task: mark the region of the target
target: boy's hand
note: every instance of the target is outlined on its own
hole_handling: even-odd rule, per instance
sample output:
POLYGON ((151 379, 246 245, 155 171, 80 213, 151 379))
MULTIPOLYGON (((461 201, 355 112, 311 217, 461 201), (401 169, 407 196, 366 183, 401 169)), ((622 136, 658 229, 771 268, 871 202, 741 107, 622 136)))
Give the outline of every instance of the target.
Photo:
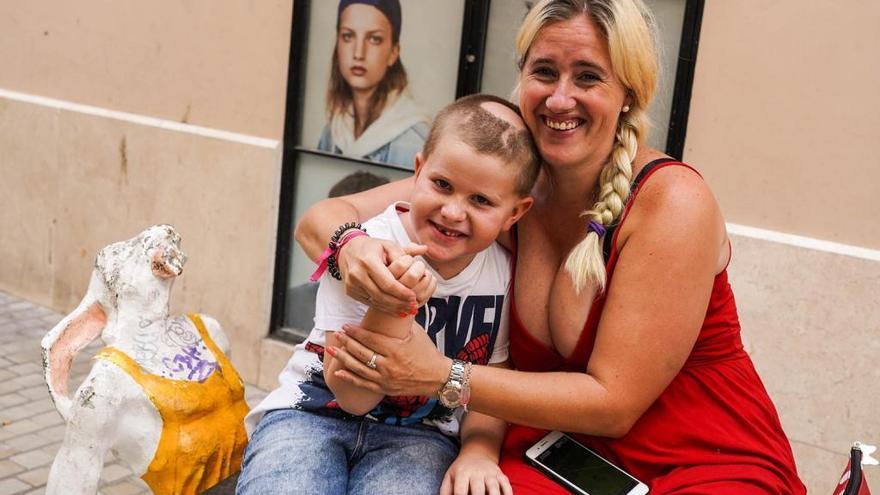
POLYGON ((513 491, 507 476, 503 474, 497 463, 485 455, 464 453, 459 455, 446 472, 440 490, 440 495, 513 495, 513 491))
MULTIPOLYGON (((336 258, 345 286, 346 294, 357 301, 393 314, 409 312, 414 304, 422 304, 428 298, 396 280, 409 266, 405 267, 401 273, 393 274, 389 269, 388 265, 402 256, 414 256, 425 254, 426 246, 412 245, 402 247, 391 241, 373 238, 368 236, 360 236, 352 240, 336 253, 336 258)), ((422 292, 426 291, 429 287, 418 287, 422 292)))

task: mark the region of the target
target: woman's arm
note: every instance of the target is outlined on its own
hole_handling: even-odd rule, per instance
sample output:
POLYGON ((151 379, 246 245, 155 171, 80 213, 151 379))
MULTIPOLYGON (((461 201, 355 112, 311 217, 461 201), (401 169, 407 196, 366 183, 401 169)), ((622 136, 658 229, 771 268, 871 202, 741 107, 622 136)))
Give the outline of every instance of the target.
MULTIPOLYGON (((617 239, 620 255, 608 292, 593 351, 584 373, 530 373, 475 366, 471 376, 471 409, 518 424, 607 436, 623 436, 667 386, 680 370, 689 355, 703 322, 725 235, 724 224, 714 199, 703 181, 690 170, 673 167, 659 171, 643 189, 617 239)), ((404 339, 384 339, 358 328, 350 328, 341 340, 347 354, 358 355, 370 348, 386 356, 380 371, 368 370, 353 359, 343 361, 348 371, 337 372, 351 382, 393 394, 418 395, 437 392, 449 375, 450 361, 435 350, 427 337, 412 332, 404 339)))
MULTIPOLYGON (((334 373, 343 367, 333 356, 340 343, 335 332, 327 332, 326 349, 324 356, 325 379, 328 386, 333 392, 340 407, 350 414, 361 416, 375 408, 385 395, 340 380, 334 373)), ((369 308, 361 321, 361 325, 379 334, 393 338, 405 338, 414 324, 414 317, 417 312, 415 305, 408 313, 393 314, 374 308, 369 308)), ((402 269, 400 265, 408 267, 406 274, 399 279, 407 288, 424 280, 424 274, 428 270, 422 261, 406 260, 407 256, 403 256, 389 266, 392 272, 397 272, 402 269)), ((372 361, 375 366, 380 366, 380 356, 371 354, 364 363, 372 361)))
MULTIPOLYGON (((414 301, 423 301, 425 297, 397 282, 400 273, 394 274, 388 270, 387 265, 404 254, 419 255, 424 253, 424 247, 406 246, 402 247, 393 242, 365 237, 359 237, 349 242, 337 255, 337 261, 345 283, 347 295, 359 301, 392 313, 406 312, 414 301)), ((363 221, 379 214, 392 202, 400 200, 409 200, 414 181, 412 177, 387 184, 356 194, 323 200, 310 207, 304 214, 295 228, 295 239, 312 260, 320 257, 335 229, 346 222, 363 221)))

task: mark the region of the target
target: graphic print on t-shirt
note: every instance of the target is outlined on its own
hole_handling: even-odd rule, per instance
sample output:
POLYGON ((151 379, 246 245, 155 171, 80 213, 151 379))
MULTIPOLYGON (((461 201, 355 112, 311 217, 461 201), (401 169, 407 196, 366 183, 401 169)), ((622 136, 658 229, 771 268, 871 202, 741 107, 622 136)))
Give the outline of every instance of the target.
MULTIPOLYGON (((485 366, 489 361, 492 347, 498 335, 504 299, 504 295, 472 295, 464 298, 457 296, 450 296, 446 298, 431 298, 419 311, 415 318, 416 323, 425 328, 433 342, 445 355, 485 366)), ((438 400, 414 396, 385 397, 369 415, 387 424, 410 425, 426 419, 440 420, 450 414, 450 410, 440 404, 438 400)))

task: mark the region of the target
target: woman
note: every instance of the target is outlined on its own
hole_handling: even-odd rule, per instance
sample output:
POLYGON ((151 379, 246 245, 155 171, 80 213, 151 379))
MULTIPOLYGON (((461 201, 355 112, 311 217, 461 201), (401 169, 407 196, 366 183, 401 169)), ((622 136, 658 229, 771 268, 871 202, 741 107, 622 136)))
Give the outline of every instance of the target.
MULTIPOLYGON (((797 475, 792 454, 773 405, 741 344, 735 305, 726 272, 731 250, 724 223, 712 193, 693 169, 643 145, 647 129, 646 112, 654 92, 657 72, 650 16, 640 0, 542 0, 526 16, 517 38, 519 62, 519 105, 546 164, 533 191, 534 205, 518 224, 512 239, 501 239, 516 255, 511 312, 511 357, 517 371, 473 367, 468 408, 512 422, 502 455, 502 467, 517 493, 566 493, 564 489, 524 463, 523 452, 551 429, 572 432, 582 442, 644 482, 657 494, 803 494, 806 490, 797 475)), ((434 352, 419 331, 402 340, 384 339, 362 328, 350 327, 339 354, 349 371, 338 372, 345 380, 388 394, 435 393, 446 385, 451 363, 434 352), (375 371, 362 364, 377 352, 375 371)), ((396 311, 420 296, 405 288, 414 284, 405 273, 399 285, 384 263, 401 255, 402 249, 364 237, 349 243, 338 256, 350 295, 377 306, 396 311)), ((412 186, 408 179, 363 194, 318 205, 305 214, 296 236, 309 254, 316 257, 334 226, 353 217, 365 218, 412 186)))
POLYGON ((408 77, 400 60, 401 9, 398 0, 341 0, 338 9, 336 46, 333 55, 326 103, 329 123, 323 129, 318 146, 318 150, 365 158, 374 161, 399 165, 412 169, 415 154, 422 149, 429 127, 429 119, 414 102, 406 90, 408 77))

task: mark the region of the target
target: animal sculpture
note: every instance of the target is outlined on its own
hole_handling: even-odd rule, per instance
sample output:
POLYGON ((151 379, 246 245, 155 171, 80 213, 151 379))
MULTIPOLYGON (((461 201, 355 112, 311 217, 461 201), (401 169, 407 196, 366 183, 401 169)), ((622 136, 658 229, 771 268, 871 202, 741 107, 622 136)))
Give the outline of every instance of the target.
POLYGON ((157 225, 147 229, 134 238, 107 246, 98 253, 86 295, 78 307, 47 333, 42 342, 43 368, 51 399, 68 425, 64 440, 51 468, 46 491, 48 495, 95 495, 106 454, 110 452, 141 477, 156 495, 183 495, 201 493, 239 470, 247 439, 242 420, 247 413, 242 381, 227 357, 229 343, 217 321, 204 315, 170 316, 169 303, 173 282, 182 272, 186 257, 180 247, 180 237, 171 225, 157 225), (72 395, 68 393, 68 375, 75 355, 99 335, 106 346, 96 355, 88 376, 72 395))

